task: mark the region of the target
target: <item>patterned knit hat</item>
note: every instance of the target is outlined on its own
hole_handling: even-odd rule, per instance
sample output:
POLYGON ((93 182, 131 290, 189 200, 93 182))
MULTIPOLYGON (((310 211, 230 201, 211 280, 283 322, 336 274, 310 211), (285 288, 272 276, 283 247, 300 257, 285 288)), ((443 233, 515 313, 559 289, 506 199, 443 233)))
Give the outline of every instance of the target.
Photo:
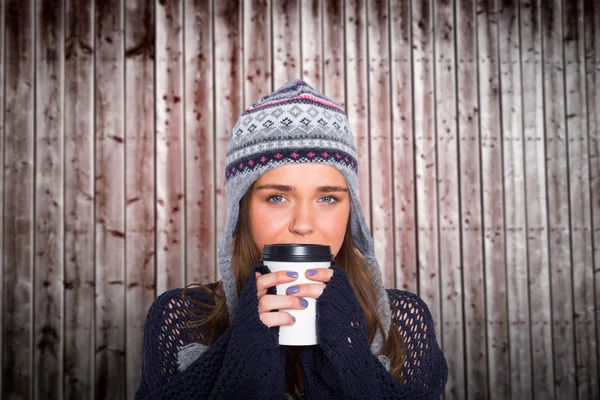
MULTIPOLYGON (((232 238, 235 233, 238 218, 240 201, 251 185, 264 174, 279 166, 292 163, 324 163, 335 167, 344 177, 349 189, 351 204, 350 220, 353 239, 356 246, 365 259, 379 291, 378 309, 384 329, 388 332, 391 321, 391 315, 388 297, 374 253, 373 240, 366 224, 358 198, 358 165, 356 148, 346 115, 340 106, 301 80, 295 80, 287 83, 276 91, 262 98, 245 110, 232 130, 226 156, 226 182, 227 216, 225 227, 218 249, 218 258, 229 314, 233 318, 238 299, 236 286, 230 263, 232 238)), ((382 335, 378 332, 371 347, 375 354, 382 347, 382 335)))

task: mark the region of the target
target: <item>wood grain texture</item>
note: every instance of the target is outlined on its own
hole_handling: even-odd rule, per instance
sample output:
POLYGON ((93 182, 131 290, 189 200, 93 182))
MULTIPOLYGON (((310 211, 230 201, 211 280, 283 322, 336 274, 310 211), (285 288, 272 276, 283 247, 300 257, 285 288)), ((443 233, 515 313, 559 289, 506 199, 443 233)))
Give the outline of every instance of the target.
MULTIPOLYGON (((442 326, 439 336, 444 349, 451 349, 451 354, 464 354, 463 321, 463 313, 462 268, 460 235, 458 157, 457 124, 455 46, 455 24, 452 1, 439 1, 434 3, 434 17, 435 35, 434 40, 435 68, 435 132, 437 155, 437 177, 440 273, 440 297, 442 301, 442 326)), ((449 357, 448 362, 448 381, 445 392, 445 399, 465 399, 465 372, 464 357, 449 357)))
POLYGON ((553 382, 554 378, 552 352, 551 302, 549 266, 548 217, 545 166, 544 114, 541 33, 541 19, 539 1, 520 2, 521 69, 522 81, 522 104, 525 163, 525 182, 527 194, 527 212, 526 216, 529 275, 528 291, 530 301, 531 346, 532 391, 541 398, 554 398, 553 382))
POLYGON ((63 73, 64 61, 64 13, 62 1, 53 3, 43 1, 36 9, 36 83, 36 93, 35 106, 36 115, 35 208, 34 287, 34 316, 33 322, 35 351, 33 371, 34 399, 63 399, 63 322, 65 317, 63 310, 64 187, 63 129, 64 125, 64 77, 63 73))
POLYGON ((124 100, 124 92, 123 3, 118 0, 107 0, 95 3, 95 74, 96 80, 95 103, 95 196, 96 235, 95 262, 96 277, 95 376, 95 398, 124 398, 126 384, 125 327, 125 205, 124 100))
POLYGON ((323 92, 324 88, 323 83, 323 43, 322 38, 323 34, 322 23, 322 2, 319 0, 301 0, 301 57, 302 62, 301 67, 301 78, 318 91, 323 92))
POLYGON ((214 71, 213 60, 213 35, 214 29, 211 18, 212 4, 209 0, 194 0, 185 2, 185 17, 184 21, 185 31, 185 82, 184 86, 186 149, 185 159, 186 181, 186 235, 187 283, 207 283, 215 281, 216 245, 217 234, 214 220, 215 202, 213 189, 215 185, 214 148, 214 111, 213 98, 214 90, 213 75, 214 71))
POLYGON ((576 365, 574 343, 573 310, 571 234, 569 230, 569 209, 568 164, 565 98, 563 34, 562 1, 542 2, 542 49, 544 57, 543 71, 544 77, 544 107, 546 143, 546 166, 550 254, 550 276, 552 299, 552 309, 554 372, 555 392, 556 398, 576 398, 576 365))
POLYGON ((393 183, 394 213, 394 244, 395 286, 412 292, 417 292, 417 263, 416 224, 415 172, 414 165, 415 161, 413 111, 412 50, 410 2, 399 0, 392 0, 389 5, 390 13, 390 36, 393 40, 390 49, 391 128, 393 168, 391 172, 393 183))
POLYGON ((476 2, 472 0, 461 0, 456 3, 457 88, 459 147, 459 156, 461 221, 463 284, 464 301, 465 357, 466 368, 465 375, 465 385, 466 393, 469 398, 489 398, 489 392, 494 389, 488 387, 488 383, 485 311, 485 283, 482 234, 481 175, 480 135, 479 128, 478 83, 473 77, 477 75, 477 47, 476 2))
MULTIPOLYGON (((215 2, 214 7, 215 38, 214 55, 215 63, 219 66, 215 71, 215 149, 214 159, 216 182, 215 186, 216 222, 216 233, 221 236, 226 218, 225 175, 225 156, 230 133, 243 110, 243 82, 241 45, 242 41, 241 25, 242 11, 239 2, 231 0, 215 2)), ((215 264, 217 279, 220 279, 220 274, 215 264)))
POLYGON ((563 12, 563 32, 565 87, 566 137, 568 171, 567 180, 569 189, 571 248, 571 254, 573 285, 575 351, 576 363, 576 386, 578 399, 594 399, 599 398, 597 343, 595 336, 595 318, 593 261, 592 228, 591 216, 588 138, 587 129, 588 111, 586 105, 586 91, 585 78, 583 9, 581 1, 565 1, 563 12))
POLYGON ((156 1, 156 89, 155 93, 156 125, 156 190, 157 270, 157 292, 161 293, 168 289, 183 286, 185 281, 185 173, 184 166, 185 144, 183 112, 183 17, 182 2, 178 0, 156 1))
POLYGON ((375 254, 381 270, 384 282, 387 287, 395 284, 393 221, 393 186, 390 171, 392 170, 390 104, 389 24, 388 5, 386 0, 368 2, 367 8, 368 22, 368 52, 369 112, 370 146, 371 194, 372 233, 375 244, 375 254))
MULTIPOLYGON (((600 279, 597 278, 600 271, 600 92, 598 88, 600 81, 600 10, 592 0, 584 0, 583 5, 583 16, 585 55, 585 76, 588 119, 588 148, 590 183, 590 197, 592 217, 592 227, 593 261, 592 268, 595 278, 595 306, 597 359, 600 359, 600 350, 598 345, 600 341, 600 279)), ((597 382, 600 382, 600 371, 598 371, 597 382)))
POLYGON ((417 212, 418 274, 418 293, 424 300, 431 311, 436 329, 436 335, 441 338, 443 334, 441 315, 439 241, 437 195, 437 175, 435 131, 434 64, 433 49, 434 45, 433 30, 433 3, 426 1, 414 1, 412 5, 414 104, 415 154, 415 176, 416 186, 417 212))
POLYGON ((498 14, 499 4, 492 0, 479 2, 477 6, 479 11, 477 20, 478 34, 478 53, 480 112, 480 144, 482 161, 481 165, 484 262, 486 285, 486 301, 489 383, 491 398, 504 399, 509 397, 510 389, 510 373, 509 356, 506 272, 503 197, 502 145, 500 125, 501 115, 501 107, 498 56, 498 14))
POLYGON ((34 356, 35 349, 32 342, 33 282, 34 228, 34 148, 35 142, 34 119, 34 88, 35 84, 34 65, 34 5, 32 1, 15 1, 5 1, 6 22, 5 45, 5 59, 4 164, 4 217, 3 223, 5 235, 3 246, 4 255, 3 284, 3 331, 2 335, 3 355, 3 387, 2 398, 12 399, 33 398, 33 374, 31 362, 34 356))
POLYGON ((507 279, 508 322, 510 363, 510 398, 530 398, 532 394, 531 346, 528 285, 526 206, 526 196, 524 162, 523 117, 520 58, 519 25, 517 3, 511 0, 504 0, 498 18, 498 40, 501 108, 502 112, 501 116, 504 194, 505 222, 506 269, 507 279))
POLYGON ((370 135, 368 115, 368 101, 367 66, 368 60, 366 34, 367 30, 366 9, 366 2, 362 0, 347 0, 345 6, 345 41, 346 45, 345 60, 346 82, 353 83, 346 86, 346 110, 348 115, 350 127, 355 138, 358 156, 359 170, 359 198, 367 224, 372 231, 370 192, 371 188, 370 175, 370 135))
POLYGON ((301 27, 300 22, 300 0, 272 0, 272 27, 273 69, 273 86, 275 90, 288 81, 299 78, 301 69, 300 36, 301 27))
MULTIPOLYGON (((5 90, 6 86, 5 77, 5 55, 6 21, 5 2, 0 2, 0 88, 3 88, 0 91, 0 188, 4 194, 5 156, 4 158, 5 138, 5 90)), ((2 276, 2 282, 0 282, 0 343, 4 343, 3 340, 4 330, 3 326, 4 302, 4 288, 3 284, 4 280, 4 238, 5 234, 4 227, 4 217, 5 213, 4 206, 4 197, 2 194, 0 197, 0 276, 2 276)), ((0 346, 0 367, 1 365, 4 373, 3 364, 3 357, 4 351, 3 346, 0 346)), ((4 393, 3 386, 3 374, 0 378, 0 394, 4 393)))
POLYGON ((323 21, 323 93, 332 99, 346 109, 345 90, 344 37, 344 0, 323 1, 322 17, 323 21))
POLYGON ((126 315, 126 398, 133 398, 140 382, 144 334, 144 322, 146 313, 156 296, 155 286, 156 252, 155 207, 156 203, 155 192, 155 105, 154 101, 155 63, 155 11, 153 2, 138 1, 125 3, 125 115, 135 115, 135 118, 125 118, 125 200, 126 237, 125 241, 126 263, 126 315))
POLYGON ((244 94, 244 109, 252 103, 262 97, 272 92, 271 37, 271 8, 269 0, 244 0, 243 42, 244 94))
POLYGON ((68 0, 65 5, 65 109, 71 117, 64 118, 64 158, 65 162, 64 179, 65 192, 64 231, 65 238, 64 259, 64 312, 65 316, 64 333, 64 399, 93 398, 94 372, 94 338, 95 314, 94 310, 95 282, 94 159, 94 61, 93 12, 92 1, 68 0))

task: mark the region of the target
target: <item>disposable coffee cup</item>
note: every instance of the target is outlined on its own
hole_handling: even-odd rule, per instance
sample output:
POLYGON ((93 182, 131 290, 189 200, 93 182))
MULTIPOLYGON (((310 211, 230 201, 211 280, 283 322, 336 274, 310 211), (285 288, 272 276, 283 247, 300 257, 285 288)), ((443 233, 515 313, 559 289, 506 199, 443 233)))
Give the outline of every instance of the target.
MULTIPOLYGON (((286 290, 291 286, 301 284, 320 284, 320 282, 309 280, 305 275, 306 270, 317 268, 328 268, 333 260, 330 246, 307 244, 279 244, 264 246, 262 257, 263 262, 272 272, 285 271, 293 271, 298 273, 298 278, 290 283, 284 283, 276 286, 277 295, 286 295, 286 290)), ((285 325, 279 327, 279 344, 291 346, 317 345, 316 324, 316 299, 307 297, 308 305, 306 309, 281 309, 291 315, 297 320, 293 326, 285 325)))

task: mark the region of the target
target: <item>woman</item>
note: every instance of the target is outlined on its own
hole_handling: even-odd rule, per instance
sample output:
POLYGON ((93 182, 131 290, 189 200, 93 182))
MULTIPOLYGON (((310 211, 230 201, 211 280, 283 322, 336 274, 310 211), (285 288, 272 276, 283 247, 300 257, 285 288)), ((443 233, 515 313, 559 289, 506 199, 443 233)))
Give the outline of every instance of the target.
POLYGON ((441 397, 447 378, 446 361, 436 342, 431 314, 421 298, 405 291, 384 289, 372 242, 358 199, 357 153, 345 113, 338 105, 302 81, 296 79, 255 103, 242 114, 231 134, 226 159, 227 220, 217 253, 222 281, 204 287, 170 290, 158 297, 148 312, 145 328, 142 380, 136 399, 176 399, 209 398, 280 399, 285 398, 428 399, 441 397), (292 282, 297 278, 293 273, 281 272, 273 273, 259 263, 263 245, 278 243, 308 243, 329 245, 335 258, 332 267, 308 270, 307 277, 318 284, 292 286, 285 297, 274 295, 271 288, 280 283, 292 282), (285 347, 278 344, 278 326, 295 324, 294 318, 279 309, 303 309, 306 297, 317 298, 317 346, 285 347))

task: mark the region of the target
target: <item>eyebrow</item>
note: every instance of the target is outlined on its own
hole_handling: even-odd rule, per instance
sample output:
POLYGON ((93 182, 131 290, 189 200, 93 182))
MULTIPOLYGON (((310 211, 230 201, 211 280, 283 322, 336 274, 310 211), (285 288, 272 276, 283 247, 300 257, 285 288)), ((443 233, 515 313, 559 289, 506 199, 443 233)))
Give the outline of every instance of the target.
MULTIPOLYGON (((295 188, 291 186, 287 185, 271 184, 264 184, 264 185, 257 186, 255 190, 274 190, 282 192, 294 192, 295 188)), ((321 186, 316 189, 316 191, 322 193, 339 192, 343 192, 347 193, 348 191, 347 187, 339 186, 321 186)))

